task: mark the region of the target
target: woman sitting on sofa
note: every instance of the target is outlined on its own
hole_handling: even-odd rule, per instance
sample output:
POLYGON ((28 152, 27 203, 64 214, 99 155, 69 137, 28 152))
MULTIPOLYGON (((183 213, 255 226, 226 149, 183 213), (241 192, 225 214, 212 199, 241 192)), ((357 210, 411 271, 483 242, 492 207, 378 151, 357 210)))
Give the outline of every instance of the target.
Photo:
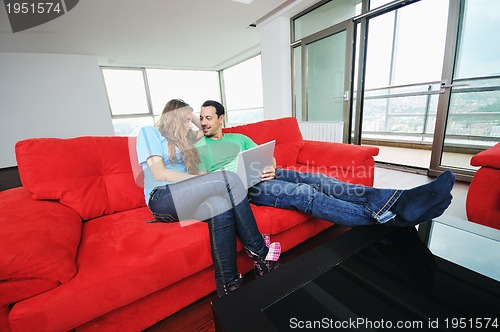
POLYGON ((137 141, 138 160, 144 171, 144 189, 146 201, 156 221, 173 222, 188 219, 202 220, 208 222, 212 257, 215 268, 215 278, 218 295, 221 296, 236 289, 241 285, 242 277, 237 271, 236 260, 236 234, 239 237, 246 251, 254 259, 256 276, 260 276, 278 267, 278 261, 280 249, 279 243, 274 243, 268 248, 258 229, 247 198, 247 193, 236 173, 223 171, 200 175, 198 171, 199 155, 193 144, 204 135, 201 131, 195 132, 190 128, 192 123, 200 127, 198 117, 194 116, 192 108, 182 100, 174 99, 167 103, 156 126, 148 126, 141 129, 137 141))

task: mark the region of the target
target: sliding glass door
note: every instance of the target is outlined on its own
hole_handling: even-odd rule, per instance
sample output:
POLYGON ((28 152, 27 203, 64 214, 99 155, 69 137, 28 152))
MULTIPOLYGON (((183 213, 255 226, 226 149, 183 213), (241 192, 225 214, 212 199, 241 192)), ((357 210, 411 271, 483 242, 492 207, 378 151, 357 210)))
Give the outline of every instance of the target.
POLYGON ((351 118, 352 82, 352 62, 354 38, 354 24, 351 18, 360 13, 362 0, 333 0, 331 1, 320 1, 316 6, 292 19, 292 53, 293 73, 292 77, 293 83, 293 114, 300 122, 312 122, 331 123, 335 126, 343 126, 342 141, 349 142, 351 118))
POLYGON ((417 167, 428 169, 430 162, 434 128, 436 117, 445 47, 448 12, 448 0, 424 0, 393 9, 367 19, 365 54, 361 59, 364 70, 362 85, 358 85, 358 91, 362 91, 360 119, 361 119, 361 137, 356 143, 378 146, 380 151, 377 161, 386 163, 417 167))
POLYGON ((307 39, 305 40, 306 78, 306 116, 308 121, 344 121, 345 117, 344 113, 344 104, 346 88, 346 58, 347 30, 343 29, 320 39, 307 43, 307 39))
POLYGON ((334 121, 342 118, 344 122, 344 142, 380 146, 378 162, 419 168, 436 176, 445 169, 451 169, 463 180, 471 180, 475 170, 470 165, 470 157, 500 141, 500 19, 500 0, 378 0, 328 1, 324 0, 316 7, 292 20, 293 92, 294 115, 301 121, 334 121), (334 15, 342 17, 338 22, 327 27, 334 15))
POLYGON ((500 22, 497 17, 500 10, 500 2, 496 0, 470 0, 466 1, 452 1, 453 6, 450 11, 454 15, 450 20, 447 48, 450 60, 445 63, 439 102, 439 112, 435 135, 436 139, 434 146, 431 170, 438 172, 443 169, 452 168, 465 174, 474 169, 469 163, 471 156, 495 144, 500 141, 500 33, 500 22))

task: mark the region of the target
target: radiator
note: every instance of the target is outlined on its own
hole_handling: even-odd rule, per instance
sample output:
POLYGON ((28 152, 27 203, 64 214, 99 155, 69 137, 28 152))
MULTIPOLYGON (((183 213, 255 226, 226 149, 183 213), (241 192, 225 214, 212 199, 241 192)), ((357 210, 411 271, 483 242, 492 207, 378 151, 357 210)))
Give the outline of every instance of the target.
POLYGON ((343 122, 299 122, 299 127, 302 133, 303 139, 310 140, 315 140, 329 142, 343 142, 343 122))

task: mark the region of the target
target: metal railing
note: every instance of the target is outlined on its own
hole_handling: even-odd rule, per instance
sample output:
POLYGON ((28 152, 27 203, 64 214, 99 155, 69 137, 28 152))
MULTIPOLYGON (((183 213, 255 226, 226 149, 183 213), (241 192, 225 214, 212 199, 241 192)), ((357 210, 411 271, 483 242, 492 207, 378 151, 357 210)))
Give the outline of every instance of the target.
MULTIPOLYGON (((437 100, 436 96, 442 93, 443 82, 437 81, 423 83, 391 86, 365 90, 365 97, 363 128, 363 139, 376 138, 397 141, 399 137, 402 143, 411 141, 413 143, 429 144, 432 140, 435 118, 437 111, 437 100), (391 129, 392 124, 399 124, 399 130, 391 129)), ((493 93, 486 102, 487 105, 498 105, 498 109, 490 112, 472 111, 468 109, 451 109, 447 119, 449 124, 446 137, 448 141, 463 141, 463 145, 467 145, 467 141, 474 146, 483 142, 487 145, 500 141, 500 76, 455 80, 456 86, 453 91, 454 96, 459 97, 466 93, 493 93)), ((475 100, 464 99, 476 106, 484 101, 479 98, 475 100)))

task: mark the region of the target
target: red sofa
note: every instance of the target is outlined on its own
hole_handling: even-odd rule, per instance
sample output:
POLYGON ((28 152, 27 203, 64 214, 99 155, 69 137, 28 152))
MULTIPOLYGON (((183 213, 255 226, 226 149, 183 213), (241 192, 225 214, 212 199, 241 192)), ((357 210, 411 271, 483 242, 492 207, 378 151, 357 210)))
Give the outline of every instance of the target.
MULTIPOLYGON (((205 223, 145 223, 152 217, 145 203, 135 162, 135 137, 79 137, 69 139, 35 138, 17 142, 16 154, 23 187, 0 192, 0 331, 139 331, 154 324, 215 290, 207 227, 205 223)), ((373 185, 374 156, 379 152, 376 148, 324 142, 303 141, 295 118, 285 118, 225 129, 225 131, 246 133, 258 143, 277 139, 276 158, 279 166, 327 173, 348 181, 368 185, 373 185)), ((261 232, 271 234, 272 241, 281 241, 284 252, 333 225, 299 212, 252 206, 261 232)), ((238 267, 241 272, 251 271, 253 264, 239 245, 238 267)))
POLYGON ((470 164, 473 166, 481 166, 474 176, 469 187, 466 202, 466 209, 468 220, 477 223, 488 226, 493 228, 500 229, 500 142, 492 147, 477 154, 471 158, 470 164))

